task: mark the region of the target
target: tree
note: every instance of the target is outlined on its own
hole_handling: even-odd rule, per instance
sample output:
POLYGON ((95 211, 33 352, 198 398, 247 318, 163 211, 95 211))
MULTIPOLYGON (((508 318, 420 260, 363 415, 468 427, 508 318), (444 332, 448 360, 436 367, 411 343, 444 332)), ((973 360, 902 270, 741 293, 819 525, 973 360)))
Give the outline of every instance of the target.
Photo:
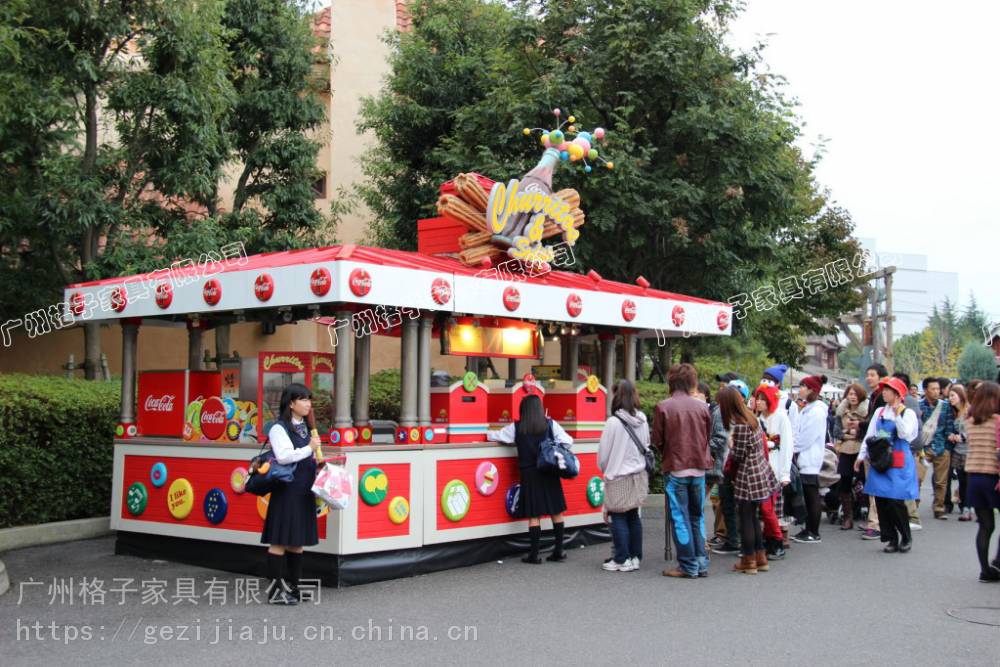
MULTIPOLYGON (((588 219, 577 251, 586 265, 609 277, 632 282, 640 273, 658 287, 723 300, 766 282, 775 283, 793 264, 797 273, 826 257, 850 258, 849 219, 817 193, 811 168, 792 144, 799 133, 790 103, 782 97, 777 79, 761 71, 761 52, 735 53, 724 42, 726 27, 739 5, 728 0, 521 2, 504 5, 476 0, 418 0, 412 4, 413 32, 391 36, 390 76, 380 96, 364 101, 359 129, 373 131, 377 143, 362 164, 369 181, 360 192, 377 217, 372 233, 379 244, 415 248, 415 220, 432 214, 438 185, 461 171, 475 170, 499 180, 521 175, 539 158, 540 146, 520 135, 521 127, 551 124, 549 109, 558 106, 588 127, 605 126, 610 139, 606 151, 616 169, 589 175, 565 166, 556 174, 560 186, 579 190, 588 219)), ((815 318, 851 309, 856 299, 851 285, 840 285, 818 299, 797 299, 765 315, 754 330, 771 355, 793 363, 802 354, 801 336, 816 330, 815 318)))
MULTIPOLYGON (((42 37, 20 41, 20 54, 12 75, 21 86, 25 113, 13 118, 6 113, 0 136, 0 153, 6 178, 0 187, 5 268, 49 275, 42 288, 52 302, 59 298, 57 284, 117 275, 117 268, 103 258, 107 249, 127 245, 139 249, 151 247, 141 228, 167 229, 185 218, 191 202, 204 203, 211 197, 225 154, 220 122, 231 101, 232 86, 226 81, 220 19, 223 5, 220 0, 124 0, 115 3, 80 0, 55 3, 33 0, 24 3, 23 25, 42 37), (11 259, 12 249, 28 250, 11 259)), ((98 324, 85 324, 86 377, 95 378, 100 348, 98 324)))
POLYGON ((997 361, 991 349, 987 347, 980 341, 970 341, 965 345, 957 362, 958 377, 964 382, 976 379, 988 381, 994 381, 997 376, 997 361))
POLYGON ((921 332, 903 336, 893 344, 893 353, 895 370, 906 373, 914 380, 921 378, 925 375, 923 360, 921 352, 923 336, 921 332))
POLYGON ((969 340, 982 342, 984 335, 984 328, 988 326, 989 322, 989 316, 979 306, 975 297, 974 293, 970 293, 968 305, 962 314, 959 320, 959 325, 960 337, 964 340, 969 340))

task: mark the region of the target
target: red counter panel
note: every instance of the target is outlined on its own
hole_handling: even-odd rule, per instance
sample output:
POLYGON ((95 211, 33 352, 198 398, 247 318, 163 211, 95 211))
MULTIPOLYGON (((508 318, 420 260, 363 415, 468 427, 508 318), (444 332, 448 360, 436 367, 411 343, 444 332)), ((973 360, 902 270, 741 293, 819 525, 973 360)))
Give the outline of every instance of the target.
POLYGON ((411 472, 409 463, 398 463, 396 464, 379 464, 359 465, 357 479, 358 485, 364 473, 373 468, 378 468, 386 474, 389 484, 386 497, 376 505, 369 505, 361 499, 360 493, 356 493, 358 513, 358 524, 357 535, 358 539, 382 538, 408 535, 410 530, 410 516, 400 524, 393 523, 389 517, 388 507, 394 497, 400 496, 406 499, 410 507, 412 516, 413 502, 410 485, 411 472))

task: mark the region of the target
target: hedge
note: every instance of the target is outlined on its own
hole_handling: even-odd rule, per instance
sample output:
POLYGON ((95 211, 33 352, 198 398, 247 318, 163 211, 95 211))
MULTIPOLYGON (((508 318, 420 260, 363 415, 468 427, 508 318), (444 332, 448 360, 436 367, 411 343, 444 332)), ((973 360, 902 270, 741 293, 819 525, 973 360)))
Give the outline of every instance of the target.
POLYGON ((57 377, 10 374, 0 376, 0 524, 0 528, 107 515, 110 509, 113 451, 113 436, 120 403, 120 383, 71 380, 57 377))

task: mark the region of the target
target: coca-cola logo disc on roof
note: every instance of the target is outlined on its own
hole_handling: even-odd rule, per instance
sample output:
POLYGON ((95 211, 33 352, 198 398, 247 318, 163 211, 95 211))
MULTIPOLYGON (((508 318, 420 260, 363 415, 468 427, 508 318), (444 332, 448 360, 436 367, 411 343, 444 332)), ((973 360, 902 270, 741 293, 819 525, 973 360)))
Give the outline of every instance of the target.
POLYGON ((155 301, 158 307, 165 309, 172 305, 173 289, 169 282, 163 282, 158 284, 155 290, 155 301))
POLYGON ((221 299, 221 284, 219 280, 214 278, 206 281, 203 287, 203 298, 206 303, 213 306, 218 304, 221 299))
POLYGON ((568 314, 572 317, 577 317, 582 311, 583 304, 582 299, 579 295, 572 293, 567 297, 566 306, 568 314))
POLYGON ((124 311, 128 301, 126 289, 123 287, 117 287, 112 291, 110 301, 112 309, 116 312, 120 312, 124 311))
POLYGON ((717 317, 717 323, 719 330, 724 330, 728 327, 730 320, 729 314, 725 311, 720 311, 717 317))
POLYGON ((622 308, 621 308, 623 319, 628 322, 633 321, 637 312, 637 308, 635 302, 627 298, 622 304, 622 308))
POLYGON ((219 397, 211 397, 203 402, 200 418, 201 431, 206 438, 210 440, 216 440, 222 436, 225 430, 226 424, 226 406, 219 397))
POLYGON ((274 290, 274 282, 270 275, 266 273, 258 275, 254 284, 254 292, 257 299, 263 302, 269 300, 273 294, 274 290))
POLYGON ((450 284, 446 279, 438 277, 434 279, 432 283, 431 290, 432 297, 435 303, 439 305, 446 305, 451 299, 452 294, 450 284))
POLYGON ((372 280, 370 274, 364 269, 360 268, 356 268, 349 274, 349 286, 352 293, 356 296, 361 297, 365 296, 371 291, 372 285, 372 280))
POLYGON ((516 287, 509 286, 504 289, 502 297, 503 304, 508 311, 513 311, 517 310, 521 302, 521 297, 519 292, 516 287))
POLYGON ((82 293, 76 292, 70 296, 70 309, 73 314, 78 316, 83 314, 85 307, 85 299, 82 293))
POLYGON ((331 274, 326 268, 320 267, 313 271, 310 278, 310 287, 314 295, 322 297, 326 295, 329 291, 332 283, 331 274))
POLYGON ((685 311, 683 307, 679 305, 675 305, 672 311, 672 321, 675 327, 679 327, 684 324, 685 318, 685 311))

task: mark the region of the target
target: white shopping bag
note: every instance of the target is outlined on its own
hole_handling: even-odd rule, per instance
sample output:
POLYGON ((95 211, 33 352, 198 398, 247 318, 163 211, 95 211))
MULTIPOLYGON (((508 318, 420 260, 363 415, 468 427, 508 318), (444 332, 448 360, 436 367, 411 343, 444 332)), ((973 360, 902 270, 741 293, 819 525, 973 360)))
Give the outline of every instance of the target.
POLYGON ((326 462, 318 473, 312 488, 313 493, 325 502, 333 509, 343 510, 347 508, 352 495, 354 486, 353 479, 344 466, 326 462))

